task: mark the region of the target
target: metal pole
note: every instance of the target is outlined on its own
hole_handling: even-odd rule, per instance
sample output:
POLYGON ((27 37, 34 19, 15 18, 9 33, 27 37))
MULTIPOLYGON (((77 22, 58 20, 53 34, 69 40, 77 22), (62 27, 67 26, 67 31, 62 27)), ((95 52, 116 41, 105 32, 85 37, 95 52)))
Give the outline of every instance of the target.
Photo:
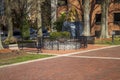
POLYGON ((22 34, 21 32, 22 40, 22 51, 23 49, 23 25, 22 28, 22 34))
POLYGON ((114 41, 115 31, 112 31, 112 44, 114 44, 114 41))
POLYGON ((112 44, 114 44, 114 34, 112 34, 112 44))

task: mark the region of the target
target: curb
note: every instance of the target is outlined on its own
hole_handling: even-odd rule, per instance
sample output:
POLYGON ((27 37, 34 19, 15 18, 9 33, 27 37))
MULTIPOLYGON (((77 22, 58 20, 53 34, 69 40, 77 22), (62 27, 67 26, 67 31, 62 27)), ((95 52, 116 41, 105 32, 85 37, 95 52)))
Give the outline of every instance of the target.
POLYGON ((64 54, 64 56, 68 56, 72 55, 79 54, 87 52, 95 51, 99 50, 112 48, 117 47, 119 47, 120 45, 115 46, 117 45, 113 46, 109 46, 100 48, 88 50, 76 52, 71 53, 67 54, 64 54))

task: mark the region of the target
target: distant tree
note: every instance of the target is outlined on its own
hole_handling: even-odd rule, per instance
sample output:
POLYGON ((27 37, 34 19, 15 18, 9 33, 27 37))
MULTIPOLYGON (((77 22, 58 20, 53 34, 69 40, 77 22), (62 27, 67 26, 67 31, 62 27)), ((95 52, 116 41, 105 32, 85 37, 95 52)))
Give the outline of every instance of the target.
POLYGON ((28 39, 30 35, 30 29, 29 31, 30 24, 28 19, 29 15, 29 9, 31 9, 31 7, 29 7, 33 4, 31 4, 31 0, 14 0, 13 4, 14 6, 12 11, 13 15, 14 20, 13 18, 14 25, 15 23, 19 29, 20 27, 22 37, 28 39))

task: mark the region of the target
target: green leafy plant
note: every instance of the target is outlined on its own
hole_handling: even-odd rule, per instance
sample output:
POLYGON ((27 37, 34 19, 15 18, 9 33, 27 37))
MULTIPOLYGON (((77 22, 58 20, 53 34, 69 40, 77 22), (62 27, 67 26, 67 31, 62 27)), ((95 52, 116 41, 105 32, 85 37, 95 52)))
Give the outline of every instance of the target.
POLYGON ((54 40, 57 39, 63 38, 67 39, 70 38, 70 33, 65 31, 66 32, 54 32, 50 33, 50 39, 54 40))
POLYGON ((53 28, 59 32, 63 30, 62 29, 63 23, 66 17, 66 14, 64 13, 62 14, 61 15, 54 24, 54 27, 53 28))
POLYGON ((64 38, 69 39, 70 37, 70 33, 66 31, 62 32, 61 33, 61 37, 64 38))
POLYGON ((25 39, 29 39, 30 35, 29 25, 30 27, 28 20, 27 19, 23 19, 23 22, 21 26, 22 37, 25 39))

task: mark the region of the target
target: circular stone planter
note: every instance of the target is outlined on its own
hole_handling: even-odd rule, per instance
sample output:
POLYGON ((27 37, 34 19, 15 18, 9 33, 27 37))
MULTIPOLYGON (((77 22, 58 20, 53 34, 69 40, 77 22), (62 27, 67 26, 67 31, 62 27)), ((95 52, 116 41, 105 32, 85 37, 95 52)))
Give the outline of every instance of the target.
POLYGON ((44 48, 50 50, 68 50, 75 49, 79 49, 81 46, 80 42, 75 40, 70 40, 62 41, 56 40, 52 41, 48 40, 45 40, 44 43, 44 48))

